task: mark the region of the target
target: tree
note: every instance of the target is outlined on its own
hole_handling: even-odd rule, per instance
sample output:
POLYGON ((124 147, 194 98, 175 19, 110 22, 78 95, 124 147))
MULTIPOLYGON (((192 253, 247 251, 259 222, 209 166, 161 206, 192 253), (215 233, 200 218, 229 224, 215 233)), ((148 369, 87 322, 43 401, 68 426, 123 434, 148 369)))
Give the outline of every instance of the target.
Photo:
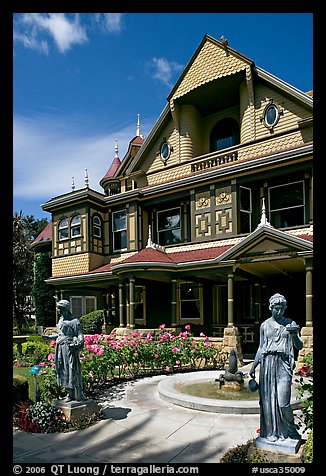
POLYGON ((37 221, 33 215, 24 217, 22 210, 20 213, 15 213, 13 217, 13 322, 20 334, 23 325, 27 323, 33 309, 32 297, 34 276, 34 254, 30 247, 32 242, 44 228, 48 222, 46 218, 37 221))
POLYGON ((53 295, 54 293, 53 286, 45 283, 45 281, 51 274, 51 254, 48 250, 44 252, 39 252, 35 254, 34 275, 33 298, 35 309, 36 324, 40 326, 53 326, 55 323, 55 308, 53 295))
POLYGON ((31 309, 31 303, 27 296, 31 296, 33 281, 33 254, 30 248, 30 240, 27 233, 25 219, 21 211, 19 214, 15 213, 13 220, 13 318, 14 324, 17 328, 19 334, 22 327, 26 322, 31 309))

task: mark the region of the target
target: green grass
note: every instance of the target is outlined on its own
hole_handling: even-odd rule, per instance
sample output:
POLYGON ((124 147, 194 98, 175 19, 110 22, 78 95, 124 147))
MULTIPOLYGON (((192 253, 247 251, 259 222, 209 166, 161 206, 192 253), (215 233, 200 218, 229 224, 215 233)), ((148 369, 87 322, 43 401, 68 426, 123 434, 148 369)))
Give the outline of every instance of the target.
POLYGON ((13 376, 20 376, 26 378, 28 382, 29 388, 29 396, 30 400, 34 401, 34 379, 33 375, 29 374, 29 371, 31 367, 13 367, 13 376))

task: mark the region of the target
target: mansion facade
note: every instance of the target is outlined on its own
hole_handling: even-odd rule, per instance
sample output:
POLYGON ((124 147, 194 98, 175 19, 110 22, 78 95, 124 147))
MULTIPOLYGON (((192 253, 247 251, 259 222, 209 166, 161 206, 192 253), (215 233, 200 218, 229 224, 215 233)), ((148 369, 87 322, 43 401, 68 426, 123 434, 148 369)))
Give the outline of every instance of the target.
POLYGON ((203 39, 167 98, 167 104, 146 139, 141 135, 139 123, 136 132, 122 161, 117 154, 100 182, 103 192, 93 191, 85 180, 85 187, 53 198, 41 206, 51 215, 52 274, 47 281, 54 286, 58 299, 70 299, 73 313, 77 318, 95 309, 105 309, 108 321, 121 328, 156 328, 163 323, 168 327, 182 327, 186 324, 220 338, 226 328, 238 327, 244 347, 257 345, 259 324, 271 314, 268 308, 269 297, 276 292, 283 294, 288 302, 287 316, 292 318, 303 328, 312 328, 313 212, 313 94, 303 92, 255 65, 251 59, 234 50, 226 43, 205 35, 203 39))

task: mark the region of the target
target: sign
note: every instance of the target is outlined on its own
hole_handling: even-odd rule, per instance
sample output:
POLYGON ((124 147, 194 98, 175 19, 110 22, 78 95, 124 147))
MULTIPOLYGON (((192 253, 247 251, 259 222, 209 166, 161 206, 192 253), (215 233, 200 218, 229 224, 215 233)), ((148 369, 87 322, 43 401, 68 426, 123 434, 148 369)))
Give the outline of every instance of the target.
POLYGON ((29 371, 29 374, 35 375, 38 374, 42 367, 43 366, 38 365, 34 365, 29 371))

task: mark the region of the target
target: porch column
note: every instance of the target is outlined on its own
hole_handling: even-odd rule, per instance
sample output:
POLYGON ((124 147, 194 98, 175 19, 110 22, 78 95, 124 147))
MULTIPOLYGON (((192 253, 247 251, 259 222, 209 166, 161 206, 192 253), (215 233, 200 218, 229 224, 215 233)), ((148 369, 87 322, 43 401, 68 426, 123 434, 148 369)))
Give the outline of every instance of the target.
POLYGON ((306 267, 306 327, 312 327, 313 325, 312 310, 312 300, 313 296, 312 291, 312 272, 313 268, 311 264, 309 263, 306 267))
POLYGON ((228 327, 233 327, 234 325, 233 305, 234 300, 233 297, 233 275, 234 274, 230 273, 228 275, 228 327))
POLYGON ((259 344, 260 332, 260 328, 261 308, 261 291, 260 284, 258 283, 254 283, 254 342, 257 346, 259 344))
POLYGON ((124 295, 123 290, 124 286, 123 283, 119 283, 119 315, 120 327, 124 327, 124 295))
POLYGON ((176 279, 172 279, 171 282, 171 323, 172 327, 176 327, 177 326, 176 317, 176 304, 177 306, 176 299, 177 283, 176 279))
POLYGON ((126 327, 130 327, 130 289, 129 283, 125 283, 125 294, 126 312, 126 327))
POLYGON ((129 311, 130 315, 129 318, 129 322, 130 328, 134 328, 135 326, 135 279, 130 277, 129 282, 129 311))

